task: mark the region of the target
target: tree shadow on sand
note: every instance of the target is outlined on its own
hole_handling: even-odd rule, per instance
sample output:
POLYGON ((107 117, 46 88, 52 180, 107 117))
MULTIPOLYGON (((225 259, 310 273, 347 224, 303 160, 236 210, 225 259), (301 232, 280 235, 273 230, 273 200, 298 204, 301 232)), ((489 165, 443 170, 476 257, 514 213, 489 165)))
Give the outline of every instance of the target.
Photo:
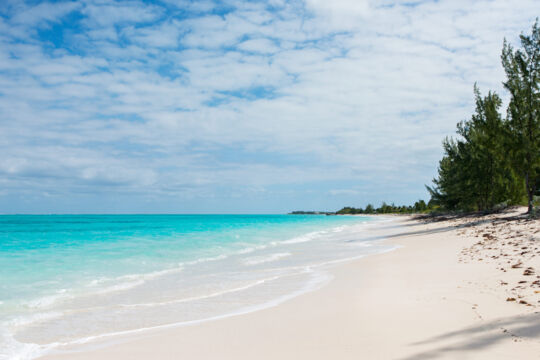
POLYGON ((456 331, 450 332, 419 342, 411 344, 413 346, 423 346, 428 345, 432 347, 438 343, 443 343, 433 349, 411 355, 400 360, 417 360, 434 359, 444 356, 450 355, 454 352, 468 351, 472 352, 485 350, 503 341, 515 341, 532 340, 540 343, 539 339, 540 331, 540 313, 536 313, 505 318, 483 323, 477 326, 469 327, 456 331))
MULTIPOLYGON (((461 226, 457 225, 451 225, 449 226, 440 227, 432 229, 426 229, 415 231, 411 231, 401 232, 394 234, 387 234, 368 237, 364 237, 360 240, 350 240, 346 242, 364 241, 368 241, 388 239, 400 237, 412 236, 419 235, 424 235, 442 233, 458 229, 461 226)), ((384 225, 379 228, 382 229, 389 229, 393 227, 393 225, 386 227, 384 225)), ((398 228, 401 226, 397 226, 398 228)))

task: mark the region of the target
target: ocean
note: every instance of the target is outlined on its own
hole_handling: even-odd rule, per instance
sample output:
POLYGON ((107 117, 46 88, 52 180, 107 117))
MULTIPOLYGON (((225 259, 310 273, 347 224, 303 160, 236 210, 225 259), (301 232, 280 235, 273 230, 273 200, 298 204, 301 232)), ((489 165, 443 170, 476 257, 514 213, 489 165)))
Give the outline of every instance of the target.
POLYGON ((330 278, 327 268, 332 264, 390 249, 367 236, 366 229, 388 219, 374 217, 307 215, 0 215, 0 359, 31 359, 64 346, 162 327, 187 325, 265 308, 324 285, 330 278))

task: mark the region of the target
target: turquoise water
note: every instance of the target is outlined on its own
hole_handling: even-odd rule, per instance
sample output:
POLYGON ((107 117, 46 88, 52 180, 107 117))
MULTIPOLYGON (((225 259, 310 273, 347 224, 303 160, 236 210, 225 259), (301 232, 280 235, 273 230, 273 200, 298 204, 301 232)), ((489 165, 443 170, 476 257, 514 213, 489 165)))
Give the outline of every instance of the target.
POLYGON ((322 281, 321 273, 314 270, 318 265, 382 250, 371 243, 359 241, 359 228, 374 221, 366 217, 350 217, 299 215, 12 215, 0 217, 0 322, 3 326, 0 341, 0 358, 31 358, 55 347, 103 335, 174 323, 191 322, 241 311, 287 296, 322 281))

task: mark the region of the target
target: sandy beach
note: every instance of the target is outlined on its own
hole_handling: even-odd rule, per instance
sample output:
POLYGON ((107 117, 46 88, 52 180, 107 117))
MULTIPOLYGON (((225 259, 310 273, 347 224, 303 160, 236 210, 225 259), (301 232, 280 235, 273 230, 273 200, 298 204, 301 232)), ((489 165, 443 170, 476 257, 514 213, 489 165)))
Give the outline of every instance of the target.
POLYGON ((3 0, 0 9, 0 336, 0 360, 327 360, 540 359, 540 18, 540 0, 437 1, 302 0, 290 1, 190 0, 3 0))
POLYGON ((401 247, 391 252, 370 256, 331 268, 332 280, 320 289, 300 296, 274 307, 246 314, 194 325, 147 332, 138 335, 85 344, 48 355, 47 359, 326 359, 540 359, 540 226, 538 221, 526 221, 516 216, 523 212, 523 207, 502 214, 484 217, 453 219, 435 222, 419 222, 405 216, 371 231, 373 239, 380 237, 401 247))

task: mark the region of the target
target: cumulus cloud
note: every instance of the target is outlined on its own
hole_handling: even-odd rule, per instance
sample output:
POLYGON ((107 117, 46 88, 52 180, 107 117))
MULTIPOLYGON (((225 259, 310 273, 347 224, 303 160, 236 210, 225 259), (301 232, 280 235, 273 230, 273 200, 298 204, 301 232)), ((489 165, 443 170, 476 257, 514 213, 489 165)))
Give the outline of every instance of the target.
POLYGON ((238 48, 245 51, 261 53, 265 54, 269 54, 277 52, 282 49, 276 45, 273 41, 267 38, 260 38, 258 39, 253 39, 247 40, 239 44, 238 43, 238 48))
POLYGON ((370 5, 368 0, 336 0, 332 1, 318 0, 306 0, 306 5, 307 9, 313 12, 317 18, 318 21, 322 21, 333 28, 338 29, 348 29, 360 27, 362 22, 362 19, 369 15, 370 9, 370 5))
POLYGON ((441 153, 440 140, 454 131, 455 123, 468 117, 472 109, 472 84, 477 81, 481 89, 492 89, 504 94, 499 56, 504 36, 514 43, 520 32, 528 31, 540 7, 534 0, 522 0, 517 4, 504 1, 330 1, 174 1, 152 4, 141 1, 86 0, 77 2, 10 2, 0 13, 0 151, 0 211, 74 211, 88 205, 88 211, 106 211, 109 205, 117 211, 215 211, 221 205, 220 211, 289 211, 291 207, 332 209, 344 205, 363 205, 380 201, 409 202, 426 195, 423 185, 431 180, 441 153))
POLYGON ((48 23, 59 21, 62 17, 81 7, 76 2, 69 2, 57 4, 54 3, 44 2, 33 6, 21 6, 21 8, 17 8, 14 14, 11 18, 11 21, 15 24, 22 24, 35 27, 41 27, 48 23))

